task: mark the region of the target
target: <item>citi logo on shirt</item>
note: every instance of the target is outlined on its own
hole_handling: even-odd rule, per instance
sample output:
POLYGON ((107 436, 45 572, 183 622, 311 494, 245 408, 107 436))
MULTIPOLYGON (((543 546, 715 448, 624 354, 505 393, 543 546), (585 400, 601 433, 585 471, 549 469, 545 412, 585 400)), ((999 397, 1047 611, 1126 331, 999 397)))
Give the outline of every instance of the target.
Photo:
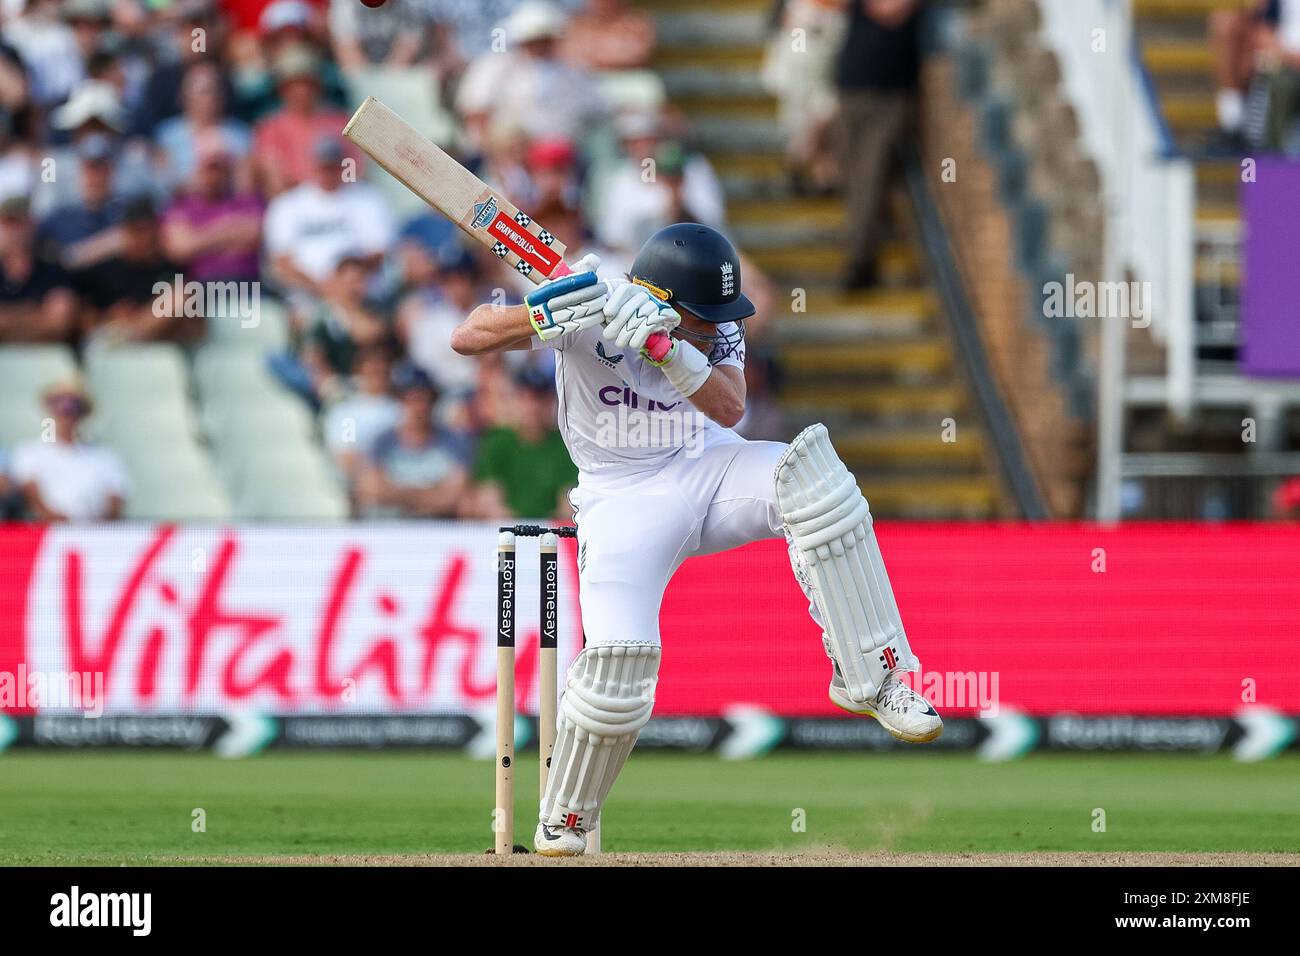
POLYGON ((619 362, 625 358, 624 354, 620 354, 612 356, 607 354, 602 341, 596 341, 595 348, 598 360, 609 368, 614 369, 619 362))
POLYGON ((681 402, 664 403, 653 399, 648 399, 640 395, 630 387, 609 385, 598 390, 598 397, 601 403, 608 406, 625 406, 632 409, 638 409, 648 411, 668 411, 677 407, 681 402))

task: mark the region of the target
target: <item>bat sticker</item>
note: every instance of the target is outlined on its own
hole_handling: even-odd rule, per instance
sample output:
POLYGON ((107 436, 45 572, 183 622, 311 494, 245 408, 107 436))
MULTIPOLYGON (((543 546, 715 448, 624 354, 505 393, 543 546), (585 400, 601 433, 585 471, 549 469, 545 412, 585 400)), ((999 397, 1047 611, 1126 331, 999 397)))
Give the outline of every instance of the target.
POLYGON ((486 227, 495 218, 497 211, 497 198, 491 195, 486 201, 474 204, 474 216, 472 220, 472 227, 481 229, 486 227))
POLYGON ((488 230, 497 242, 516 254, 519 258, 549 277, 561 261, 560 257, 552 248, 534 241, 536 237, 520 227, 503 211, 498 213, 488 230))

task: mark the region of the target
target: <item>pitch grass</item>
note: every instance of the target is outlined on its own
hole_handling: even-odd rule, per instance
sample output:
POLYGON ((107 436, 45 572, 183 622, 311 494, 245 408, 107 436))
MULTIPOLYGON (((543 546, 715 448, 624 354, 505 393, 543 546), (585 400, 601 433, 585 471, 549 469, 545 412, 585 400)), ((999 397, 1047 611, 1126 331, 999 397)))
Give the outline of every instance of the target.
MULTIPOLYGON (((779 754, 751 762, 728 763, 711 756, 640 753, 628 766, 606 811, 605 849, 610 852, 722 851, 951 853, 1300 851, 1300 758, 1245 765, 1221 757, 1036 755, 1012 764, 988 765, 958 754, 779 754), (1093 831, 1096 810, 1105 812, 1105 833, 1093 831)), ((0 756, 0 865, 153 864, 223 859, 481 852, 491 844, 492 765, 456 755, 429 753, 272 753, 242 761, 164 753, 9 753, 0 756), (195 810, 205 813, 206 833, 192 832, 195 810)), ((537 763, 520 759, 517 776, 517 841, 531 844, 537 763)))

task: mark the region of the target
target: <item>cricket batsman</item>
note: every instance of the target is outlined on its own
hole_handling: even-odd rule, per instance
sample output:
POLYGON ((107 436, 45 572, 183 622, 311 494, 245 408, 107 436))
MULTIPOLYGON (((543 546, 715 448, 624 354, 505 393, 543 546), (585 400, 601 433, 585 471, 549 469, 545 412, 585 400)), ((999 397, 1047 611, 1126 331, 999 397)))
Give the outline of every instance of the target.
POLYGON ((559 428, 581 476, 572 496, 577 528, 581 615, 588 644, 571 665, 560 705, 552 767, 534 841, 538 854, 580 856, 610 791, 651 713, 660 659, 659 611, 666 585, 685 558, 736 548, 757 539, 785 536, 795 577, 806 594, 832 668, 828 697, 851 714, 871 716, 900 741, 931 742, 943 732, 937 711, 899 677, 921 666, 910 648, 874 532, 867 502, 819 423, 803 430, 790 444, 745 440, 731 429, 745 413, 744 322, 755 310, 741 290, 740 260, 728 238, 704 224, 679 223, 660 230, 640 249, 627 278, 600 280, 594 255, 578 261, 574 274, 540 285, 518 306, 479 305, 453 333, 452 346, 461 354, 548 347, 555 349, 559 428))

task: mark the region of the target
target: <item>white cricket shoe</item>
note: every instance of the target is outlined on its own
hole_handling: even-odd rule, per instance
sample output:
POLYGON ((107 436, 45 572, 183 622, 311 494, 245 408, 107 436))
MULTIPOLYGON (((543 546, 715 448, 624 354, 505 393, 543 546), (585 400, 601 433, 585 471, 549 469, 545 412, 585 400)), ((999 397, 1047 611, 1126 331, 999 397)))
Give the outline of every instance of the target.
POLYGON ((899 672, 890 672, 875 698, 865 702, 857 702, 850 698, 838 666, 834 665, 833 677, 829 687, 829 699, 838 707, 853 714, 874 717, 894 738, 911 743, 924 743, 939 738, 943 729, 942 720, 931 704, 900 679, 899 672))
POLYGON ((539 823, 534 837, 534 848, 538 854, 551 857, 573 857, 583 855, 586 849, 586 832, 579 829, 539 823))

